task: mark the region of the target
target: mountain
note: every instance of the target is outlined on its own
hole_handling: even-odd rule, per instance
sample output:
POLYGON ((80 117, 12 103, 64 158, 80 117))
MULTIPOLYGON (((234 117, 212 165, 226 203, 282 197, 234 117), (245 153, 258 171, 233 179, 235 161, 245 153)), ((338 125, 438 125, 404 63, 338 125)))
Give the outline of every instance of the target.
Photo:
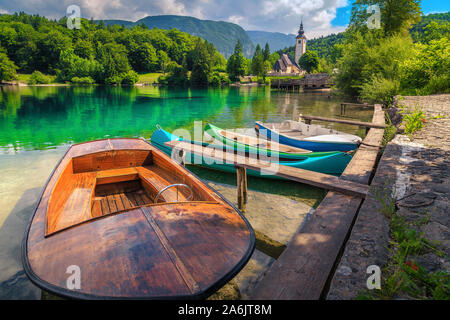
POLYGON ((439 25, 446 24, 450 23, 450 12, 445 12, 447 13, 441 13, 429 14, 425 16, 422 17, 421 21, 411 27, 413 28, 410 29, 410 33, 414 41, 420 41, 425 31, 426 26, 432 22, 434 22, 438 24, 439 25))
POLYGON ((202 20, 193 17, 170 15, 160 15, 158 16, 149 16, 134 22, 122 20, 102 20, 107 25, 122 24, 127 27, 131 27, 135 25, 144 24, 149 28, 153 28, 166 29, 175 28, 183 32, 186 32, 192 35, 200 37, 214 44, 218 51, 227 58, 233 53, 238 39, 242 42, 244 53, 248 58, 253 55, 255 47, 252 42, 247 33, 243 28, 236 24, 222 21, 202 20))
POLYGON ((291 47, 295 42, 296 35, 292 34, 286 34, 277 32, 255 31, 246 31, 252 41, 255 45, 259 44, 263 49, 265 45, 268 42, 271 52, 276 51, 283 49, 287 47, 291 47))

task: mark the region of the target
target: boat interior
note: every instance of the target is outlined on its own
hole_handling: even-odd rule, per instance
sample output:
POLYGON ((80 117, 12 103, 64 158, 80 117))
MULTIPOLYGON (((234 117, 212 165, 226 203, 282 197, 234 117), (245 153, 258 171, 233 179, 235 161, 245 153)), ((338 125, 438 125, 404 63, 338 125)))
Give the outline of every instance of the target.
POLYGON ((200 186, 198 182, 179 168, 166 160, 158 153, 147 150, 109 150, 71 158, 61 174, 51 194, 47 212, 47 222, 46 235, 62 230, 89 220, 111 214, 128 211, 138 207, 163 205, 169 203, 198 201, 217 202, 217 199, 206 190, 200 186))
POLYGON ((266 140, 261 137, 255 137, 244 135, 239 134, 224 130, 218 132, 225 137, 240 143, 260 148, 275 150, 281 152, 297 154, 302 153, 311 153, 312 151, 286 145, 280 144, 275 141, 266 140))
POLYGON ((342 134, 341 132, 331 129, 323 127, 319 125, 311 124, 307 124, 302 122, 287 120, 279 123, 260 123, 265 127, 278 133, 296 139, 300 139, 307 138, 313 136, 335 134, 342 134))

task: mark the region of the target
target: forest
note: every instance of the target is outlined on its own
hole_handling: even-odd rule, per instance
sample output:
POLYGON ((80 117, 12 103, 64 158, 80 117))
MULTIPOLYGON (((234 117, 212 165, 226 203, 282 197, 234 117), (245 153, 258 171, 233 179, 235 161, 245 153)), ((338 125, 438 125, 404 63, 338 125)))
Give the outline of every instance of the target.
MULTIPOLYGON (((284 52, 294 57, 293 47, 271 53, 268 43, 263 48, 258 44, 251 59, 245 57, 243 44, 238 40, 233 53, 227 60, 220 54, 212 43, 176 29, 165 30, 156 28, 150 29, 144 24, 133 25, 130 29, 120 24, 106 25, 101 21, 81 19, 81 28, 70 30, 66 25, 66 17, 56 22, 37 15, 17 14, 0 14, 0 82, 16 79, 18 74, 31 74, 27 83, 68 82, 86 84, 132 85, 137 82, 140 74, 153 72, 159 75, 158 83, 173 86, 220 86, 235 81, 244 81, 243 76, 256 76, 259 83, 269 83, 268 74, 274 64, 284 52)), ((358 0, 353 4, 350 24, 345 32, 307 41, 307 51, 298 62, 301 68, 311 73, 322 72, 334 74, 337 93, 358 98, 364 101, 390 103, 394 95, 425 95, 450 91, 450 13, 422 15, 419 0, 358 0), (379 29, 369 29, 367 25, 367 5, 378 4, 381 9, 381 24, 379 29)))
POLYGON ((29 84, 56 82, 91 83, 132 85, 138 81, 138 73, 162 72, 161 82, 175 84, 207 85, 228 80, 222 75, 226 66, 226 60, 212 44, 202 39, 177 30, 148 29, 143 23, 130 29, 118 25, 108 26, 101 22, 97 23, 91 20, 81 19, 81 29, 67 29, 67 19, 63 18, 58 21, 53 21, 41 16, 18 13, 10 15, 0 15, 0 80, 14 80, 17 73, 31 74, 29 84))
MULTIPOLYGON (((414 0, 401 0, 397 1, 379 0, 358 0, 353 4, 350 25, 345 32, 307 41, 307 51, 299 61, 301 67, 312 72, 331 72, 335 69, 336 92, 345 95, 355 97, 367 102, 382 102, 389 105, 397 94, 410 95, 424 95, 450 92, 450 13, 443 13, 423 15, 420 6, 420 1, 414 0), (369 29, 367 25, 367 5, 378 4, 381 9, 381 29, 369 29)), ((280 54, 285 53, 294 56, 294 46, 277 51, 280 54)))
POLYGON ((353 6, 350 24, 345 32, 343 42, 334 46, 337 52, 336 67, 338 71, 335 77, 336 88, 340 93, 356 97, 368 102, 382 102, 387 105, 391 104, 395 95, 425 95, 450 92, 450 25, 448 13, 442 15, 440 20, 435 16, 423 17, 419 0, 400 0, 396 1, 380 0, 358 0, 353 6), (380 28, 369 29, 367 25, 368 14, 366 6, 374 3, 379 4, 381 11, 381 21, 380 28))

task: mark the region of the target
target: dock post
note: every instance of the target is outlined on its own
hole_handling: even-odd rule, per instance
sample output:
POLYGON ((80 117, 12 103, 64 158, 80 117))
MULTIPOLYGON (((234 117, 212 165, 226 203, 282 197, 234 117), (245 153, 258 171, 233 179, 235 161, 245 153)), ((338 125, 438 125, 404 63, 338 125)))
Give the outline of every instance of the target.
POLYGON ((236 167, 237 175, 237 196, 238 208, 243 212, 247 211, 246 210, 246 205, 248 197, 247 192, 247 175, 246 168, 240 167, 236 167))

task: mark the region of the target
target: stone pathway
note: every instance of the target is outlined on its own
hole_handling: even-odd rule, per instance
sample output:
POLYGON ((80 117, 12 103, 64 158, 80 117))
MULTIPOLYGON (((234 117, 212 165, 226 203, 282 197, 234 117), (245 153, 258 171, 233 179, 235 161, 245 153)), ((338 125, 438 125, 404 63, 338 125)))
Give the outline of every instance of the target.
MULTIPOLYGON (((430 272, 443 270, 450 274, 450 221, 449 217, 450 209, 450 94, 421 97, 405 97, 397 102, 411 109, 421 109, 428 119, 423 129, 413 135, 412 139, 403 135, 398 135, 387 146, 378 167, 377 172, 372 182, 372 192, 362 206, 343 254, 332 280, 327 299, 355 299, 359 293, 366 290, 366 281, 369 276, 366 272, 368 266, 374 264, 383 267, 389 260, 388 250, 390 237, 388 221, 381 212, 379 197, 374 192, 375 188, 387 195, 395 195, 396 200, 397 214, 403 217, 428 240, 438 244, 436 248, 443 252, 445 256, 439 256, 433 251, 421 255, 407 258, 416 262, 430 272)), ((408 295, 399 298, 409 299, 408 295)))

